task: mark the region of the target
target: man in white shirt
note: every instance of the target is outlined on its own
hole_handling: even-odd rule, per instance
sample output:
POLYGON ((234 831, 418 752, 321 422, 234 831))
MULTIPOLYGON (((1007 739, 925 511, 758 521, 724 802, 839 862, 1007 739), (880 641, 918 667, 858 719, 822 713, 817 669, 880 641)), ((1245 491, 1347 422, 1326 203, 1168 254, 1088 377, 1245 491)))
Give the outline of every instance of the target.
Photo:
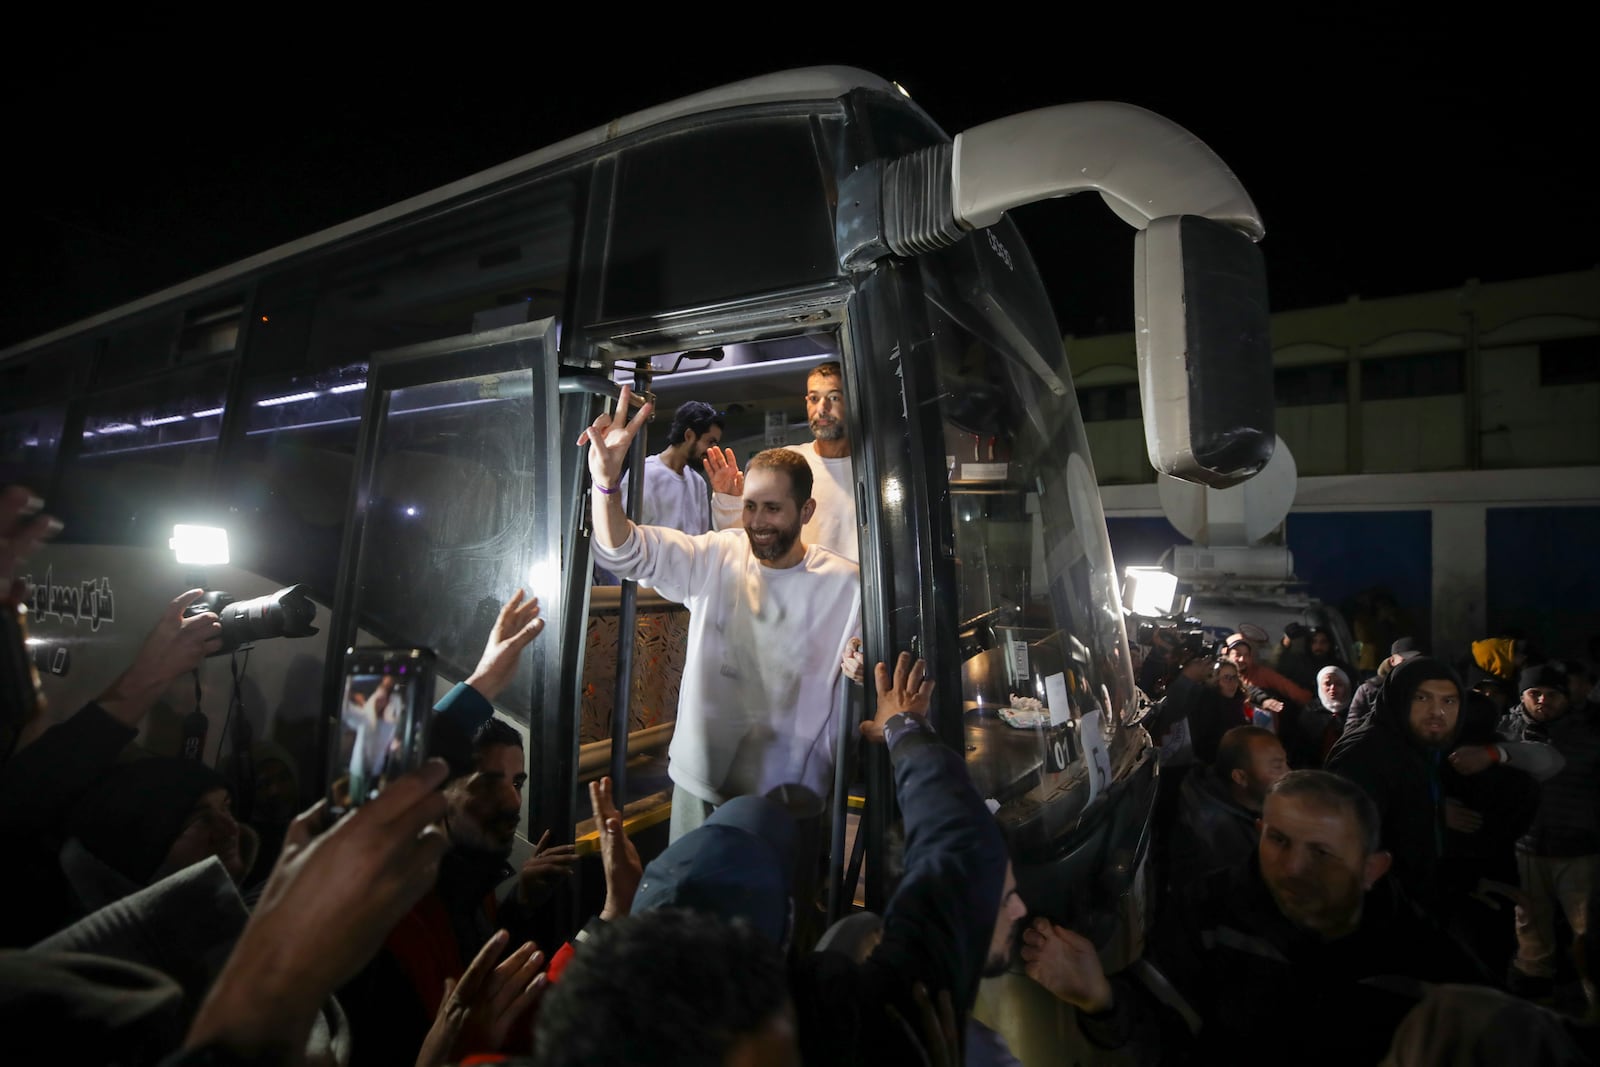
POLYGON ((809 466, 792 450, 772 449, 754 456, 742 480, 742 528, 690 536, 671 528, 633 524, 620 505, 619 472, 630 444, 650 414, 649 403, 629 422, 625 417, 632 390, 624 386, 615 414, 601 414, 577 442, 588 443, 594 551, 597 562, 619 576, 635 580, 690 608, 690 631, 668 772, 676 785, 670 836, 673 840, 697 827, 715 806, 736 795, 763 794, 779 785, 803 784, 820 796, 830 796, 842 660, 859 630, 860 589, 857 565, 823 546, 804 543, 800 534, 815 512, 809 466))
MULTIPOLYGON (((845 421, 842 370, 838 362, 830 361, 813 368, 808 377, 805 398, 809 425, 815 439, 809 444, 790 447, 805 458, 813 473, 812 495, 817 507, 807 533, 809 542, 819 544, 854 562, 859 562, 855 489, 851 443, 845 421)), ((729 529, 739 525, 742 502, 742 477, 731 449, 712 449, 706 455, 706 467, 714 492, 712 500, 713 523, 717 529, 729 529)))
MULTIPOLYGON (((710 449, 719 445, 723 431, 723 419, 710 404, 690 400, 677 408, 670 426, 666 446, 661 452, 646 459, 644 466, 644 489, 639 520, 642 524, 668 526, 693 536, 710 530, 709 491, 705 478, 696 470, 710 449)), ((629 476, 623 475, 621 497, 627 499, 629 476)))

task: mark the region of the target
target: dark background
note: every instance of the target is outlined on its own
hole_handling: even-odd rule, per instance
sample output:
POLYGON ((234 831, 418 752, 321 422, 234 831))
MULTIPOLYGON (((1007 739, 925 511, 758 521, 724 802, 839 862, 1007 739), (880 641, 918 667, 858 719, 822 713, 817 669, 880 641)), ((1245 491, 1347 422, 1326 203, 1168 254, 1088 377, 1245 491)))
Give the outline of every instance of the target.
MULTIPOLYGON (((1459 11, 1444 20, 1319 15, 1231 26, 1221 11, 1191 24, 1170 24, 1152 10, 1088 17, 1072 9, 1041 9, 1028 22, 1006 12, 967 11, 965 24, 933 25, 933 8, 906 11, 903 27, 877 25, 887 8, 762 8, 721 22, 641 24, 631 8, 511 17, 477 26, 387 22, 346 40, 266 23, 131 33, 18 38, 6 83, 11 224, 1 245, 0 346, 8 345, 507 160, 638 109, 745 77, 796 66, 845 63, 897 80, 949 133, 1029 108, 1088 99, 1120 99, 1153 109, 1200 135, 1234 170, 1260 206, 1269 230, 1265 248, 1275 311, 1414 292, 1595 266, 1600 257, 1596 175, 1579 165, 1595 143, 1594 37, 1526 7, 1479 26, 1459 11)), ((1014 211, 1051 293, 1063 331, 1083 335, 1131 327, 1131 231, 1090 195, 1014 211)), ((396 9, 369 18, 409 19, 396 9)))

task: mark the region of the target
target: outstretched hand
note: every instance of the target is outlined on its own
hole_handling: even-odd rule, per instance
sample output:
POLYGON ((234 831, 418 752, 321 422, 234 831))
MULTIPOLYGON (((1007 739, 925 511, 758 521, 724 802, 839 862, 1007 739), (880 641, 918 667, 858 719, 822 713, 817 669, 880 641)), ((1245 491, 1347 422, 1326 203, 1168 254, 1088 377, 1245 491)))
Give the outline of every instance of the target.
POLYGON ((525 591, 519 588, 500 610, 477 667, 466 682, 487 700, 493 701, 504 689, 515 675, 521 651, 541 633, 545 625, 541 617, 538 598, 525 598, 525 591))
POLYGON ((459 980, 446 979, 445 997, 417 1056, 416 1067, 441 1067, 471 1053, 500 1051, 505 1045, 514 1025, 536 1006, 548 987, 544 953, 530 940, 497 964, 496 960, 510 939, 507 931, 500 930, 485 943, 459 980))
POLYGON ((1100 1014, 1114 1005, 1113 993, 1093 944, 1087 939, 1044 918, 1037 918, 1024 930, 1020 952, 1027 975, 1059 999, 1089 1014, 1100 1014))
POLYGON ((606 895, 600 918, 608 922, 629 915, 642 875, 642 864, 635 846, 624 830, 622 816, 615 804, 611 779, 607 776, 588 784, 594 820, 599 837, 599 844, 606 884, 606 895))
POLYGON ((739 469, 736 456, 731 448, 720 448, 713 446, 706 452, 704 462, 712 489, 718 493, 742 497, 744 486, 744 475, 739 469))
POLYGON ((925 678, 926 664, 921 658, 913 661, 909 652, 899 653, 892 676, 886 663, 880 662, 875 667, 875 684, 877 695, 875 718, 860 724, 861 735, 869 741, 878 742, 883 741, 883 725, 892 717, 902 712, 925 717, 931 704, 931 696, 934 686, 933 680, 925 678))
POLYGON ((589 444, 588 462, 592 480, 598 486, 611 490, 617 487, 622 469, 633 440, 653 412, 653 402, 645 402, 631 420, 626 416, 632 399, 631 385, 622 385, 614 412, 603 412, 578 436, 577 445, 589 444))
POLYGON ((198 667, 205 657, 221 646, 221 624, 217 615, 209 610, 185 618, 184 611, 204 595, 203 589, 190 589, 171 601, 147 636, 134 661, 97 700, 100 706, 112 716, 129 725, 134 725, 173 681, 198 667))
POLYGON ((532 855, 524 862, 518 873, 517 891, 521 902, 532 905, 542 902, 561 881, 571 875, 576 861, 576 850, 572 844, 549 845, 550 832, 547 828, 535 845, 532 855))

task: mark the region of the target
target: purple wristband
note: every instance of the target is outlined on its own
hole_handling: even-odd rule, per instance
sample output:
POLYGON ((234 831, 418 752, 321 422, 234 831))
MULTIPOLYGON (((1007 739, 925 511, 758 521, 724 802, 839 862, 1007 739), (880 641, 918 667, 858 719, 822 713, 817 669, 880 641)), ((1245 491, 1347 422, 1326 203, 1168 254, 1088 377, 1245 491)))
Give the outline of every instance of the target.
POLYGON ((608 495, 614 494, 617 490, 617 487, 611 487, 609 488, 597 482, 593 482, 593 487, 603 494, 608 495))

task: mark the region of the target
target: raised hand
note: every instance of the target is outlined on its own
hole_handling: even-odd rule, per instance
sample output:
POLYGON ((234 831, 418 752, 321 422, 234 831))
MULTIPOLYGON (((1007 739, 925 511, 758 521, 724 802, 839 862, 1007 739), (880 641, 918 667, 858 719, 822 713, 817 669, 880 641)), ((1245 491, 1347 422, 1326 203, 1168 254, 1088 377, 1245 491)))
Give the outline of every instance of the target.
POLYGON ((519 655, 524 648, 541 633, 545 625, 537 598, 524 599, 525 593, 520 587, 501 609, 476 669, 466 682, 490 702, 502 692, 515 674, 519 655))
POLYGON ((720 448, 713 446, 706 453, 704 462, 711 486, 715 492, 742 497, 744 485, 744 474, 739 470, 736 456, 731 448, 720 448))
POLYGON ((449 770, 442 760, 430 760, 422 768, 396 779, 383 792, 319 836, 313 834, 324 821, 324 803, 297 817, 286 836, 285 846, 259 902, 190 1029, 187 1047, 213 1045, 249 1054, 250 1062, 293 1061, 303 1049, 309 1029, 325 999, 371 958, 395 923, 433 886, 449 840, 439 825, 447 805, 440 788, 449 770))
POLYGON ((913 661, 909 652, 901 652, 898 657, 892 676, 886 664, 880 661, 875 667, 875 685, 877 693, 876 714, 874 719, 861 723, 860 731, 867 740, 877 742, 883 740, 883 725, 890 718, 903 712, 924 717, 929 710, 934 683, 925 677, 926 663, 920 659, 913 661))
POLYGON ((135 660, 97 700, 103 710, 132 726, 175 679, 197 668, 204 658, 220 646, 222 626, 217 615, 209 611, 186 617, 183 612, 203 595, 203 589, 191 589, 174 598, 147 636, 135 660))
POLYGON ((621 471, 634 438, 653 412, 653 403, 647 401, 630 420, 626 417, 632 398, 631 386, 623 384, 614 413, 602 413, 578 437, 577 444, 589 444, 588 462, 593 483, 607 490, 615 489, 620 479, 621 471))
POLYGON ((535 845, 532 856, 524 862, 518 874, 518 895, 523 903, 534 904, 542 901, 565 878, 571 875, 576 859, 576 848, 571 844, 549 845, 550 832, 547 828, 535 845))
POLYGON ((544 972, 545 956, 532 941, 527 942, 496 965, 496 961, 510 939, 506 931, 500 930, 485 943, 459 980, 446 979, 446 994, 417 1058, 417 1067, 441 1067, 470 1053, 498 1051, 504 1047, 513 1026, 535 1006, 549 986, 544 972))
POLYGON ((590 799, 599 842, 606 885, 606 895, 600 918, 608 922, 630 914, 632 904, 642 877, 642 864, 634 844, 624 831, 622 817, 614 802, 612 780, 607 776, 589 783, 590 799))
POLYGON ((1037 917, 1024 931, 1020 951, 1027 975, 1059 999, 1091 1014, 1101 1013, 1113 1006, 1113 993, 1093 944, 1081 935, 1037 917))

